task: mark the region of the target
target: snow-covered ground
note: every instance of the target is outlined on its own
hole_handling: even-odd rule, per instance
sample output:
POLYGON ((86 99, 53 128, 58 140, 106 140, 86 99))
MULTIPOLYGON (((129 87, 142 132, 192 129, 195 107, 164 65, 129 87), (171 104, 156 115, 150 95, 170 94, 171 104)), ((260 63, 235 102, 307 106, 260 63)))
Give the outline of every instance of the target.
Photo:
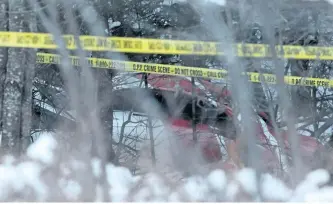
POLYGON ((0 201, 100 201, 107 199, 111 201, 205 201, 279 201, 292 201, 296 202, 307 201, 333 201, 333 187, 325 186, 329 179, 329 175, 327 171, 320 169, 312 172, 294 189, 289 188, 281 181, 267 174, 257 177, 254 171, 250 169, 244 169, 232 175, 219 170, 215 170, 204 176, 194 176, 177 182, 167 179, 165 175, 153 173, 142 176, 133 176, 127 168, 107 164, 103 169, 100 161, 96 158, 90 158, 90 163, 85 159, 76 158, 70 155, 61 156, 58 143, 51 134, 43 134, 27 151, 26 157, 19 161, 9 156, 4 157, 0 166, 0 201))

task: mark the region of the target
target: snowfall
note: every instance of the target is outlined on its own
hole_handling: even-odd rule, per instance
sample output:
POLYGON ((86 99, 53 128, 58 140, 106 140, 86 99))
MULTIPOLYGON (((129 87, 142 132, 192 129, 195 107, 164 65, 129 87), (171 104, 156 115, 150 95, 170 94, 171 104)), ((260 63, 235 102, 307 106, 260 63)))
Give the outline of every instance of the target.
POLYGON ((123 167, 117 167, 111 164, 106 164, 103 169, 100 159, 94 158, 89 161, 69 156, 65 159, 61 158, 57 152, 59 144, 51 134, 42 134, 40 138, 29 147, 24 158, 17 160, 10 156, 5 156, 0 166, 0 201, 109 201, 118 202, 125 201, 148 202, 163 202, 208 201, 212 202, 225 201, 273 201, 296 202, 333 201, 333 187, 324 184, 330 179, 329 173, 323 169, 316 170, 308 174, 304 180, 294 189, 289 188, 281 181, 267 174, 263 175, 258 179, 252 169, 244 169, 230 175, 221 170, 215 170, 204 176, 195 176, 176 182, 172 182, 163 175, 156 173, 150 173, 143 176, 133 176, 129 170, 123 167))

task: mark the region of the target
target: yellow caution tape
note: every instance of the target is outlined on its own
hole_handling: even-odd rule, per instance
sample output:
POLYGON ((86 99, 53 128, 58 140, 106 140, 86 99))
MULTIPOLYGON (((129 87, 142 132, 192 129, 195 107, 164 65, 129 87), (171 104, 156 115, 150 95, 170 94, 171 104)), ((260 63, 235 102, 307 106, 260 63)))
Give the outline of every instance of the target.
MULTIPOLYGON (((227 70, 212 69, 171 65, 156 64, 114 60, 99 58, 85 58, 88 65, 94 68, 115 69, 120 71, 131 72, 148 73, 165 75, 180 76, 195 77, 217 79, 227 79, 227 70)), ((333 80, 318 78, 306 78, 295 76, 285 76, 284 80, 286 84, 291 85, 295 85, 317 87, 325 87, 329 88, 333 87, 333 80)), ((263 74, 252 72, 247 72, 248 77, 249 81, 257 83, 264 82, 271 84, 277 84, 276 76, 271 74, 263 74)), ((60 64, 61 60, 60 56, 55 54, 37 53, 37 57, 36 62, 40 64, 60 64)), ((74 56, 70 56, 71 62, 73 66, 80 66, 80 59, 74 56)))
MULTIPOLYGON (((114 37, 87 36, 79 36, 79 41, 82 49, 92 51, 111 51, 127 53, 160 54, 202 55, 223 55, 223 48, 225 47, 222 43, 214 42, 193 41, 175 40, 150 39, 140 38, 114 37)), ((14 47, 29 48, 52 49, 58 49, 57 42, 54 42, 52 35, 47 33, 34 33, 12 32, 0 32, 0 47, 14 47)), ((298 46, 292 45, 275 46, 279 57, 290 59, 308 59, 329 60, 333 60, 333 47, 298 46)), ((272 57, 270 50, 270 46, 265 44, 235 44, 237 56, 242 57, 250 57, 255 58, 272 57)), ((72 50, 77 48, 76 42, 73 35, 64 35, 63 38, 67 48, 72 50)))

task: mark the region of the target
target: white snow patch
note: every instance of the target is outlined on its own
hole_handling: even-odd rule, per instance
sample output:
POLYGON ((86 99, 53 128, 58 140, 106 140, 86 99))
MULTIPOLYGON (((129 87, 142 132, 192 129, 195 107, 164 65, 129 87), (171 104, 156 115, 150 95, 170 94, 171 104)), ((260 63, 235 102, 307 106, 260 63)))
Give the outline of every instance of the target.
POLYGON ((226 198, 229 202, 230 201, 234 200, 236 196, 240 189, 239 190, 239 185, 234 181, 230 182, 227 186, 226 193, 226 198))
POLYGON ((184 191, 187 198, 190 202, 201 201, 205 200, 209 189, 207 184, 205 180, 202 177, 196 176, 188 179, 184 186, 184 191))
POLYGON ((64 179, 60 179, 59 181, 59 185, 65 195, 67 199, 72 200, 78 200, 82 192, 82 188, 78 182, 73 180, 68 180, 68 181, 64 179))
POLYGON ((306 176, 305 180, 300 183, 297 187, 291 199, 292 202, 303 202, 305 201, 305 197, 310 193, 315 192, 319 190, 319 186, 324 184, 328 182, 330 177, 329 173, 325 170, 323 169, 319 169, 310 173, 306 176))
POLYGON ((18 175, 16 173, 16 169, 14 166, 10 165, 1 165, 0 168, 0 199, 2 200, 7 198, 9 192, 12 190, 20 191, 23 190, 24 186, 24 181, 20 179, 18 179, 18 175))
POLYGON ((121 24, 121 22, 117 21, 116 22, 112 22, 109 26, 110 29, 117 27, 119 27, 121 24))
POLYGON ((48 196, 48 186, 41 181, 40 178, 42 169, 41 165, 38 164, 33 162, 23 162, 18 165, 16 169, 16 179, 14 180, 19 180, 23 181, 25 185, 32 187, 32 188, 35 192, 38 200, 40 201, 45 200, 48 196), (19 174, 19 178, 17 177, 19 174))
POLYGON ((225 172, 221 170, 214 170, 208 175, 207 180, 208 184, 215 190, 218 191, 222 191, 226 188, 227 180, 225 172))
POLYGON ((326 0, 328 3, 333 5, 333 0, 326 0))
POLYGON ((317 191, 308 193, 305 197, 305 201, 308 202, 333 202, 333 187, 325 187, 317 191))
POLYGON ((109 195, 111 199, 112 197, 112 201, 117 202, 127 201, 126 200, 129 194, 129 191, 132 186, 136 181, 128 169, 123 167, 116 167, 112 164, 108 164, 106 167, 106 172, 107 180, 111 188, 109 192, 109 195))
POLYGON ((46 133, 48 132, 41 134, 37 141, 31 145, 30 146, 27 151, 27 154, 30 158, 38 160, 46 164, 52 164, 54 161, 54 157, 53 152, 57 146, 57 142, 56 141, 53 137, 51 133, 46 133))
MULTIPOLYGON (((0 165, 0 201, 6 201, 12 199, 19 199, 33 195, 34 200, 39 201, 49 201, 51 195, 55 194, 54 190, 58 190, 57 194, 61 194, 63 200, 70 201, 76 201, 80 200, 85 192, 91 192, 91 189, 96 189, 91 199, 97 201, 103 201, 103 193, 107 191, 112 202, 136 201, 143 202, 163 202, 170 201, 174 202, 187 201, 234 201, 238 198, 241 188, 254 198, 258 198, 258 194, 256 174, 253 169, 246 168, 235 173, 233 177, 227 178, 227 174, 221 170, 215 170, 204 176, 192 176, 180 182, 176 186, 168 185, 166 176, 151 173, 141 177, 132 175, 128 168, 121 167, 117 167, 111 164, 105 166, 107 187, 106 191, 102 188, 106 187, 98 183, 91 183, 90 180, 97 180, 93 177, 100 176, 103 167, 99 158, 94 158, 86 163, 80 160, 70 159, 68 163, 61 163, 61 165, 54 165, 55 151, 57 144, 51 134, 45 134, 28 149, 27 154, 30 157, 28 161, 19 161, 10 156, 3 157, 3 161, 0 165), (84 174, 84 178, 74 179, 69 176, 78 174, 85 173, 90 164, 92 168, 92 175, 84 174), (52 174, 51 178, 45 176, 49 171, 58 173, 52 174), (82 185, 81 182, 89 181, 89 185, 82 185), (45 182, 49 179, 55 179, 50 182, 45 182)), ((268 174, 262 175, 258 181, 260 185, 261 194, 265 200, 272 201, 287 201, 295 202, 308 201, 312 202, 317 201, 333 201, 333 187, 320 187, 328 182, 330 177, 328 172, 323 169, 319 169, 308 174, 304 180, 294 190, 289 188, 280 180, 268 174)))
POLYGON ((291 198, 292 192, 282 181, 275 178, 268 174, 264 174, 266 175, 263 175, 261 183, 261 192, 264 198, 269 199, 276 201, 289 201, 287 200, 291 198))
POLYGON ((94 176, 98 178, 99 177, 100 177, 102 173, 101 166, 101 160, 97 158, 93 158, 91 162, 91 164, 94 176))
POLYGON ((226 0, 206 0, 206 2, 209 2, 217 4, 221 6, 225 6, 226 2, 226 0))
POLYGON ((244 190, 252 195, 255 195, 253 194, 257 193, 257 188, 256 175, 255 171, 251 169, 246 168, 241 170, 236 174, 236 180, 239 181, 242 186, 244 190))

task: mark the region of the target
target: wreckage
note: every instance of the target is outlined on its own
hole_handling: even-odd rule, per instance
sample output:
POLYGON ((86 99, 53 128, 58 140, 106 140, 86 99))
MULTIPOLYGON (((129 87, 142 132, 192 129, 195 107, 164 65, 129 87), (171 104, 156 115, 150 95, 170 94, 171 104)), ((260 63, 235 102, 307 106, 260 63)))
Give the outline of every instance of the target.
MULTIPOLYGON (((136 74, 136 78, 146 82, 146 86, 141 88, 134 88, 132 87, 120 89, 115 93, 120 105, 126 104, 134 110, 143 114, 146 111, 140 108, 139 104, 128 104, 128 97, 127 96, 140 92, 144 92, 156 101, 163 112, 163 116, 160 115, 152 117, 160 119, 164 125, 170 127, 175 136, 179 138, 178 143, 183 144, 182 151, 178 151, 176 158, 190 149, 194 152, 194 147, 198 147, 201 155, 193 154, 193 156, 203 158, 205 165, 214 164, 227 170, 234 170, 246 166, 246 158, 236 151, 241 151, 237 143, 239 143, 237 135, 241 134, 240 128, 234 119, 237 118, 232 108, 231 93, 224 87, 215 85, 209 81, 201 80, 201 84, 193 84, 190 78, 169 76, 136 74)), ((272 121, 266 112, 257 112, 252 119, 256 135, 256 146, 260 153, 264 171, 276 174, 286 173, 292 164, 291 146, 288 137, 287 130, 273 128, 272 121)), ((309 166, 313 165, 315 155, 322 151, 324 147, 319 141, 312 137, 303 135, 299 135, 300 140, 299 151, 303 161, 309 166)))
MULTIPOLYGON (((169 164, 176 165, 182 171, 190 174, 194 164, 201 166, 208 166, 232 171, 247 166, 246 150, 239 145, 238 135, 242 134, 241 129, 237 121, 238 116, 233 109, 230 91, 224 86, 217 85, 207 80, 200 80, 200 83, 194 83, 191 78, 159 75, 134 74, 129 77, 127 73, 124 85, 115 86, 112 94, 113 120, 113 138, 118 145, 116 153, 120 154, 126 143, 135 145, 126 151, 133 155, 137 154, 137 150, 143 149, 143 141, 153 140, 158 150, 153 154, 159 160, 170 160, 169 164), (153 138, 139 139, 133 135, 139 134, 147 136, 153 134, 153 138), (149 128, 146 122, 148 118, 150 122, 149 128), (164 137, 159 133, 164 131, 164 137), (157 107, 154 111, 153 105, 157 107), (168 145, 163 146, 167 141, 168 145)), ((286 130, 274 128, 270 117, 264 112, 258 112, 254 110, 255 114, 251 119, 255 127, 256 147, 259 151, 263 166, 261 170, 276 174, 287 173, 293 160, 288 135, 286 130)), ((324 146, 313 137, 300 135, 299 151, 303 161, 309 166, 313 165, 313 159, 324 150, 324 146)), ((114 80, 122 78, 120 73, 114 80)), ((76 119, 66 117, 71 121, 76 119)), ((52 111, 48 110, 50 116, 52 111)))

